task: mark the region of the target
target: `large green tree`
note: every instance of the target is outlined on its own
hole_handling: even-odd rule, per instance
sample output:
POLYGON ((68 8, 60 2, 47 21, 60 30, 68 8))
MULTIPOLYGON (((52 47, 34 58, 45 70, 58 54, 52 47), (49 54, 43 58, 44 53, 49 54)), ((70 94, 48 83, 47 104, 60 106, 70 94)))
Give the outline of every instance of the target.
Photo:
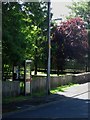
POLYGON ((25 42, 25 38, 24 33, 23 35, 21 28, 22 30, 22 23, 23 25, 21 18, 22 18, 21 9, 20 11, 21 6, 17 3, 11 2, 13 3, 2 3, 2 33, 3 49, 3 63, 9 64, 18 63, 18 61, 22 61, 24 58, 25 51, 26 47, 24 46, 26 46, 25 42))
POLYGON ((27 52, 31 54, 26 54, 27 56, 27 58, 31 56, 32 60, 33 58, 35 69, 35 74, 37 74, 37 66, 38 68, 37 64, 41 63, 42 61, 43 63, 42 58, 43 53, 44 54, 42 46, 41 48, 43 41, 46 41, 47 39, 46 40, 47 36, 47 3, 41 2, 42 3, 36 2, 38 3, 33 2, 35 3, 27 3, 23 4, 23 8, 26 13, 28 13, 28 14, 27 18, 31 20, 31 27, 30 24, 29 20, 28 22, 27 20, 28 31, 26 31, 31 33, 27 35, 30 35, 28 36, 27 37, 28 40, 31 44, 32 42, 32 47, 30 48, 32 48, 31 50, 28 46, 27 49, 26 53, 27 52), (32 29, 32 31, 30 30, 30 26, 32 29), (29 36, 29 40, 28 38, 29 36))
POLYGON ((36 69, 37 71, 37 59, 39 62, 42 58, 42 54, 44 54, 42 49, 43 49, 40 45, 44 42, 42 41, 46 41, 47 35, 47 3, 41 2, 36 2, 38 3, 33 2, 27 3, 29 2, 24 3, 12 2, 4 2, 6 3, 2 3, 2 15, 3 13, 2 20, 2 28, 3 50, 3 65, 6 64, 13 66, 11 65, 15 64, 22 63, 23 60, 27 59, 31 59, 34 61, 36 69))

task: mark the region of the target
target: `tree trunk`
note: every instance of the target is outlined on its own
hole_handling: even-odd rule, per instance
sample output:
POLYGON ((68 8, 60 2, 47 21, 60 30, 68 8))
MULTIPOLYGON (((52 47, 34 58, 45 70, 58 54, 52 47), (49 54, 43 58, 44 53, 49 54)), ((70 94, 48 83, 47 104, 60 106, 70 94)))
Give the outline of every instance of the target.
POLYGON ((2 80, 6 80, 4 78, 4 64, 2 62, 2 80))
POLYGON ((59 77, 59 67, 57 67, 57 74, 59 77))
POLYGON ((12 81, 14 81, 14 63, 12 66, 12 81))

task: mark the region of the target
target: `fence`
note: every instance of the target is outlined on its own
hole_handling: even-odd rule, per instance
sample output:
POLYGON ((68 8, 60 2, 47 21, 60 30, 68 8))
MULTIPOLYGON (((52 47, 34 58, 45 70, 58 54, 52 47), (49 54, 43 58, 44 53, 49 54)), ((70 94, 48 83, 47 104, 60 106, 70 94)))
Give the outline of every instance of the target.
POLYGON ((20 82, 18 81, 3 81, 2 84, 2 96, 6 97, 7 96, 16 96, 20 95, 20 82))
MULTIPOLYGON (((89 82, 90 78, 90 73, 83 73, 79 74, 65 75, 61 76, 51 77, 50 82, 50 88, 52 89, 61 85, 66 85, 70 83, 76 83, 74 84, 78 83, 82 83, 89 82)), ((44 90, 45 92, 46 84, 46 77, 40 77, 42 76, 38 77, 35 77, 33 81, 32 79, 32 92, 37 92, 41 90, 44 90)))
MULTIPOLYGON (((50 84, 51 89, 57 87, 61 85, 66 85, 70 83, 82 83, 89 82, 90 78, 90 72, 86 73, 76 74, 75 75, 71 74, 73 75, 62 75, 64 76, 51 77, 50 84)), ((3 88, 2 90, 3 96, 13 96, 20 95, 20 82, 16 81, 3 81, 2 88, 3 88)), ((45 92, 46 90, 46 82, 47 78, 45 77, 39 76, 35 76, 37 77, 34 77, 31 83, 32 94, 34 92, 41 92, 39 91, 45 92)))

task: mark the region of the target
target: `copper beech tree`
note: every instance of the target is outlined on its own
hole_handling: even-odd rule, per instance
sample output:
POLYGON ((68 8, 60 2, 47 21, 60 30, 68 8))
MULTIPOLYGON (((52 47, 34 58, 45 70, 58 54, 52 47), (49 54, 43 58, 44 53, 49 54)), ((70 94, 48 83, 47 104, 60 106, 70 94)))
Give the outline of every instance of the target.
POLYGON ((75 59, 79 61, 77 62, 85 62, 82 60, 84 60, 86 53, 87 55, 88 45, 88 33, 85 27, 84 21, 79 17, 75 17, 77 18, 72 18, 68 20, 65 22, 61 22, 59 26, 57 26, 53 34, 52 44, 52 48, 56 49, 53 55, 53 52, 52 55, 52 61, 55 62, 55 63, 57 67, 58 73, 59 75, 59 71, 63 72, 64 67, 65 63, 65 60, 68 59, 75 59))

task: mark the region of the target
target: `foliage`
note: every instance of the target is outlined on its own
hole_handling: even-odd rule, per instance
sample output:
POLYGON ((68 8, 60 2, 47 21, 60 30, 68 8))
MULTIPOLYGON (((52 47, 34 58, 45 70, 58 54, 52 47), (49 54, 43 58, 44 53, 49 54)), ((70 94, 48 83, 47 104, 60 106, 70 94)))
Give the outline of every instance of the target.
POLYGON ((88 40, 90 46, 90 29, 88 29, 88 40))
POLYGON ((46 5, 45 7, 46 3, 42 3, 36 2, 38 3, 29 2, 31 3, 27 3, 23 4, 23 8, 25 13, 29 13, 26 17, 26 19, 24 19, 26 23, 26 29, 27 27, 26 31, 24 27, 24 30, 26 34, 26 38, 28 42, 28 46, 26 52, 26 53, 30 53, 28 54, 26 54, 26 58, 30 58, 30 56, 33 60, 35 56, 32 55, 35 55, 36 49, 37 47, 38 51, 39 52, 41 48, 39 48, 41 43, 45 40, 45 35, 47 34, 43 31, 45 31, 45 29, 47 29, 46 21, 47 19, 47 9, 46 5), (31 45, 31 50, 29 46, 31 45))
POLYGON ((88 68, 90 72, 90 63, 89 64, 90 58, 90 29, 88 29, 88 41, 89 45, 88 56, 88 66, 89 68, 88 68))
POLYGON ((83 1, 80 1, 76 2, 74 0, 72 6, 68 6, 69 9, 71 9, 71 12, 69 18, 73 17, 77 17, 78 16, 82 18, 83 18, 83 19, 86 23, 87 28, 90 29, 90 6, 89 8, 90 4, 90 1, 86 0, 81 0, 83 1))
POLYGON ((3 62, 4 64, 7 63, 5 64, 9 63, 7 64, 17 63, 17 62, 22 60, 24 58, 25 44, 24 38, 25 39, 24 35, 22 33, 21 28, 22 24, 21 17, 22 17, 20 9, 20 5, 16 3, 3 3, 2 6, 2 22, 3 20, 2 25, 2 38, 3 44, 2 42, 3 46, 3 62))
MULTIPOLYGON (((85 22, 84 22, 87 29, 90 29, 90 1, 87 0, 82 0, 82 1, 75 2, 74 0, 72 6, 68 6, 69 9, 71 9, 71 13, 70 16, 68 18, 71 18, 71 17, 77 17, 78 16, 81 17, 85 22)), ((88 61, 90 60, 90 48, 88 49, 88 55, 89 57, 88 57, 88 61)), ((89 46, 90 46, 90 40, 89 40, 89 37, 88 37, 89 46)), ((88 32, 88 36, 89 36, 89 32, 88 32)), ((88 63, 90 63, 88 62, 88 63)), ((89 65, 89 64, 88 65, 89 65)))
POLYGON ((84 59, 87 52, 88 44, 88 37, 87 30, 85 28, 84 21, 79 17, 75 18, 70 18, 72 19, 65 21, 67 22, 62 22, 60 26, 56 28, 56 29, 53 35, 53 40, 51 41, 55 44, 54 49, 56 49, 56 51, 54 55, 52 56, 55 63, 53 64, 57 64, 57 68, 60 70, 63 70, 63 67, 65 63, 65 59, 76 59, 80 62, 84 62, 84 59))
POLYGON ((43 50, 43 49, 41 46, 42 43, 47 40, 47 35, 46 37, 47 31, 47 3, 43 2, 26 2, 21 4, 17 2, 3 2, 2 5, 2 15, 3 13, 2 20, 2 31, 3 49, 3 64, 8 64, 11 66, 14 64, 19 64, 26 59, 32 59, 32 60, 37 62, 38 59, 38 61, 42 60, 42 56, 45 56, 43 50))

